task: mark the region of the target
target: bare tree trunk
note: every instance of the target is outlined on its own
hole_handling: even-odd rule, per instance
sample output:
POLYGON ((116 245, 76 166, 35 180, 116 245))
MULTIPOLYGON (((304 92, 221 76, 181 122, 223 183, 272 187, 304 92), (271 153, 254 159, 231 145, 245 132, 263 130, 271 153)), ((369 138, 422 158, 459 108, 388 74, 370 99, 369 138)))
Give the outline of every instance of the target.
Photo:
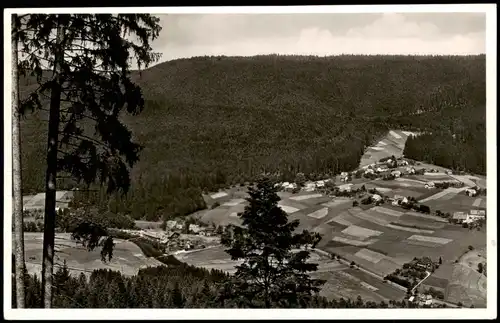
POLYGON ((45 201, 44 228, 43 251, 42 274, 42 297, 44 308, 51 308, 52 304, 53 271, 55 239, 56 211, 56 186, 57 164, 57 151, 60 116, 61 79, 60 74, 62 70, 62 63, 64 59, 64 53, 62 43, 64 30, 60 24, 57 28, 56 44, 56 48, 54 56, 54 67, 53 82, 51 90, 50 109, 47 150, 46 192, 45 201))
POLYGON ((21 170, 21 153, 19 95, 18 51, 18 40, 15 20, 18 16, 14 14, 12 17, 12 105, 12 169, 13 191, 13 203, 15 258, 15 272, 16 304, 17 308, 25 308, 25 296, 24 271, 25 267, 24 250, 23 213, 22 181, 21 170))

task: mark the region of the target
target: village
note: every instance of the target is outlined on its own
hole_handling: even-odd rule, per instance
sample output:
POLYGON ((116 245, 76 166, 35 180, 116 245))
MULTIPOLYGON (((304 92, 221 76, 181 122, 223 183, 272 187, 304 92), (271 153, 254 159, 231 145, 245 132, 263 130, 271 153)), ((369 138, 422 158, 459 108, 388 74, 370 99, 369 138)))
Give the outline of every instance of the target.
MULTIPOLYGON (((424 204, 425 199, 420 199, 419 204, 415 197, 396 194, 387 197, 379 188, 366 189, 366 181, 390 181, 397 180, 403 177, 423 184, 423 187, 431 192, 441 189, 459 193, 471 197, 486 195, 486 188, 481 188, 475 183, 469 181, 470 186, 465 186, 462 174, 455 174, 450 170, 441 171, 435 168, 419 167, 420 163, 401 157, 397 158, 393 156, 381 158, 377 163, 372 163, 350 172, 343 172, 336 178, 341 184, 336 186, 333 179, 329 179, 301 184, 286 182, 275 184, 284 192, 296 193, 300 191, 311 192, 316 191, 332 197, 342 196, 352 198, 354 207, 360 203, 366 205, 373 204, 377 206, 381 204, 388 203, 394 206, 430 214, 430 208, 424 204), (450 177, 446 179, 421 181, 419 175, 426 177, 437 177, 446 175, 450 177), (452 178, 453 174, 460 179, 452 178)), ((449 222, 467 227, 474 228, 484 225, 486 217, 486 210, 472 208, 468 211, 456 211, 451 213, 444 210, 435 210, 435 215, 448 219, 449 222)))

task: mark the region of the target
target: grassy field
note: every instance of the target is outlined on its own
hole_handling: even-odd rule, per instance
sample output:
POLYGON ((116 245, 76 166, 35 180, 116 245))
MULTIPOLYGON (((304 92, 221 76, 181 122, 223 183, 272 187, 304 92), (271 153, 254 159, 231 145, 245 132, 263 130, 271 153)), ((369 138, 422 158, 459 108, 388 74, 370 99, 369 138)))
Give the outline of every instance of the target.
POLYGON ((391 130, 387 135, 374 142, 374 146, 367 148, 365 153, 361 159, 360 166, 361 167, 377 162, 381 159, 385 157, 389 157, 393 155, 396 157, 402 156, 404 145, 408 137, 408 134, 398 130, 391 130), (371 148, 375 146, 375 149, 371 148))
MULTIPOLYGON (((161 265, 161 263, 153 258, 146 258, 139 247, 133 243, 115 238, 115 247, 112 260, 105 263, 101 262, 100 249, 89 252, 80 245, 77 245, 75 241, 71 240, 69 234, 56 234, 55 261, 55 267, 63 266, 64 259, 72 275, 78 275, 81 273, 89 274, 95 269, 108 269, 120 271, 125 275, 135 275, 141 267, 161 265)), ((40 275, 41 269, 43 233, 25 233, 25 254, 28 273, 40 275)))

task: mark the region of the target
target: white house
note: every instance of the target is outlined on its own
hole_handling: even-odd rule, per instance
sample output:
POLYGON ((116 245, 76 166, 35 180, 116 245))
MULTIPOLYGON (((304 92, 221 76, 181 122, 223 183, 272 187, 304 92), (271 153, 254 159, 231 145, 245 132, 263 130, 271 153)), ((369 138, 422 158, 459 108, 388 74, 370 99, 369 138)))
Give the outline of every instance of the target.
POLYGON ((315 183, 306 183, 305 186, 305 191, 309 192, 314 191, 315 187, 316 187, 315 183))
POLYGON ((430 189, 435 188, 435 183, 433 182, 427 182, 424 186, 426 187, 424 188, 430 189))
POLYGON ((325 186, 325 181, 323 180, 319 180, 321 181, 318 181, 315 183, 316 187, 320 188, 325 186))
POLYGON ((190 224, 189 227, 189 231, 191 231, 195 233, 195 234, 200 232, 201 230, 200 226, 195 224, 190 224))
POLYGON ((466 189, 465 191, 466 195, 473 197, 471 196, 475 196, 477 195, 477 191, 475 189, 471 188, 470 189, 466 189))
POLYGON ((372 197, 372 199, 376 201, 377 202, 382 200, 382 197, 381 196, 377 194, 373 194, 372 197))
POLYGON ((411 167, 406 167, 406 171, 410 174, 415 174, 416 170, 415 172, 415 168, 411 167))
POLYGON ((392 175, 396 177, 396 178, 401 176, 401 171, 397 170, 394 171, 390 173, 392 174, 392 175))
POLYGON ((399 165, 404 166, 408 165, 408 162, 405 160, 400 160, 402 161, 398 162, 399 165))
POLYGON ((452 218, 452 219, 457 221, 457 223, 462 223, 468 219, 468 215, 463 212, 454 212, 452 218))
POLYGON ((486 215, 486 211, 484 210, 480 210, 474 209, 472 210, 471 210, 469 214, 472 216, 481 217, 483 217, 483 219, 486 215))
POLYGON ((338 186, 339 190, 339 191, 343 191, 350 192, 352 188, 353 184, 349 183, 350 184, 346 184, 338 186))
POLYGON ((471 223, 485 218, 486 212, 483 210, 472 209, 467 216, 467 217, 463 222, 467 223, 471 223))
POLYGON ((340 181, 344 182, 347 181, 347 180, 349 176, 350 175, 346 172, 342 172, 340 175, 340 181))
POLYGON ((379 167, 375 170, 380 173, 383 172, 387 171, 389 169, 385 167, 379 167))
POLYGON ((371 168, 369 168, 365 170, 365 174, 374 174, 374 170, 371 168))
POLYGON ((280 185, 284 188, 285 188, 291 184, 288 182, 284 182, 280 185))

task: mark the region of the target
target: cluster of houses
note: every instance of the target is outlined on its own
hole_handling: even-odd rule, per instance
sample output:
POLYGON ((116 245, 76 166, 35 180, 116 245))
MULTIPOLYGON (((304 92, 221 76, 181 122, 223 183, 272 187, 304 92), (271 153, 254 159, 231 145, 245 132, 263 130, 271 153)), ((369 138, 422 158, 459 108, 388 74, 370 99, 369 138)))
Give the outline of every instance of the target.
POLYGON ((487 211, 483 210, 471 209, 468 213, 460 211, 458 212, 454 212, 452 216, 452 220, 459 224, 465 223, 469 224, 486 218, 486 212, 487 211))
MULTIPOLYGON (((199 247, 203 248, 202 242, 195 239, 191 239, 188 237, 182 237, 180 232, 185 228, 184 223, 172 220, 166 222, 166 231, 144 230, 129 230, 123 229, 124 232, 143 238, 148 239, 166 246, 170 250, 190 250, 199 247)), ((216 236, 215 229, 211 227, 205 227, 195 224, 189 224, 188 229, 189 233, 202 236, 216 236)))
MULTIPOLYGON (((331 180, 327 179, 325 180, 321 180, 313 182, 306 182, 303 189, 308 192, 310 192, 320 188, 324 188, 326 184, 326 183, 330 181, 331 180)), ((296 183, 286 182, 282 182, 284 183, 279 183, 275 184, 275 187, 282 187, 280 188, 286 191, 292 191, 298 189, 299 187, 296 183)))
POLYGON ((428 294, 420 294, 416 296, 410 296, 408 300, 408 301, 412 303, 416 303, 420 306, 424 306, 424 305, 428 306, 432 306, 433 302, 433 298, 432 295, 428 294))

